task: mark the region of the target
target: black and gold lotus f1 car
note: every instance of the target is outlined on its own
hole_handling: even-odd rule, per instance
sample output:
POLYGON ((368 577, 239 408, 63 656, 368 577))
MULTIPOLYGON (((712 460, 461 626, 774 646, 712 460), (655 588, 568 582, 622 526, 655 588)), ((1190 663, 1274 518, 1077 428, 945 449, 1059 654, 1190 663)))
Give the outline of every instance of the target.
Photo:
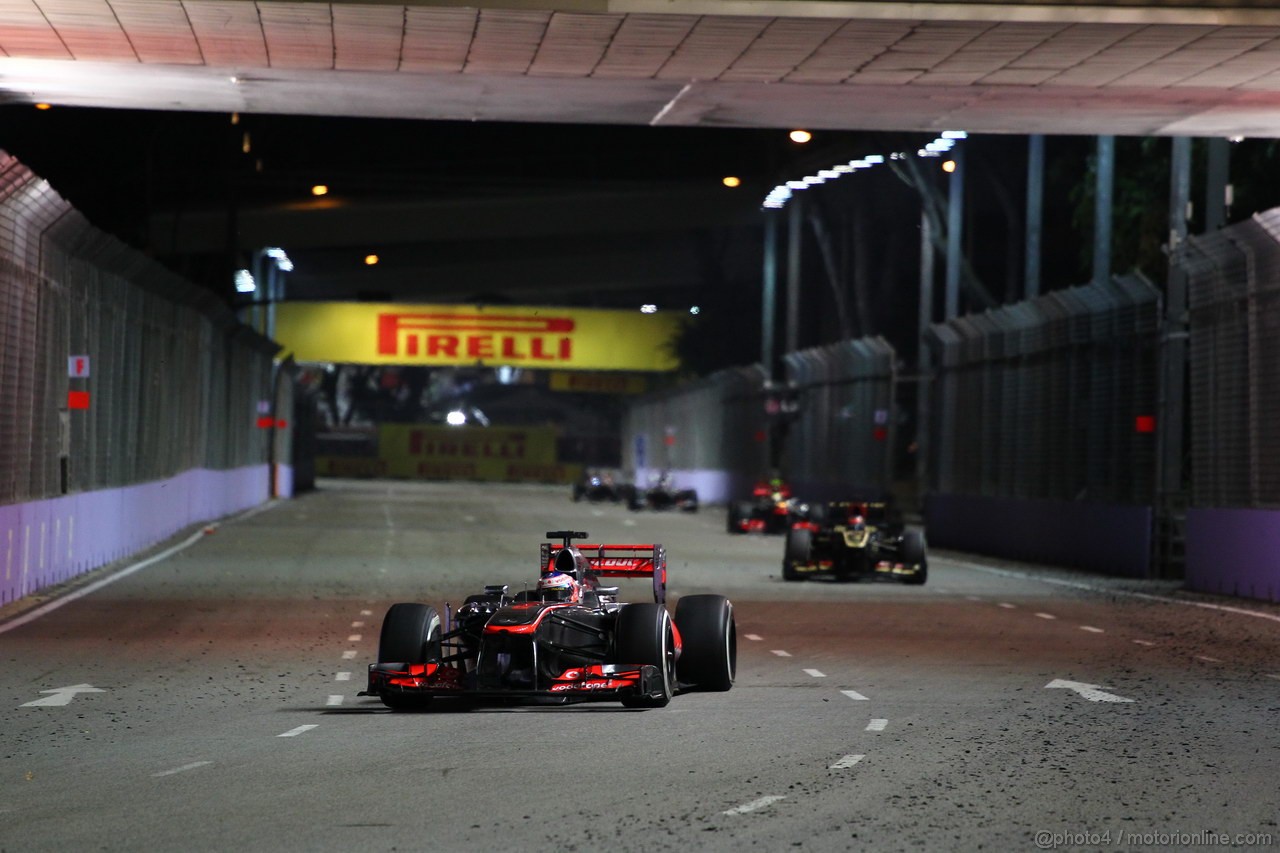
POLYGON ((821 575, 831 576, 838 580, 883 579, 918 585, 927 581, 927 555, 924 535, 919 531, 906 529, 902 522, 891 515, 888 504, 881 502, 833 502, 811 506, 804 518, 793 521, 787 532, 782 570, 784 580, 795 581, 821 575))

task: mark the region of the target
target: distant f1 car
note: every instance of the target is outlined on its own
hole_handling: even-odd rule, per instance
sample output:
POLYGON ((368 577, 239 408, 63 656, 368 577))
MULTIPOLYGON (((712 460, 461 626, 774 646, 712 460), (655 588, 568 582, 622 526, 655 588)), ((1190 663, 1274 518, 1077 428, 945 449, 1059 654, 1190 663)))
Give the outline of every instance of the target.
POLYGON ((783 533, 789 528, 800 506, 794 497, 790 486, 780 479, 758 482, 753 488, 752 499, 732 502, 728 510, 727 528, 729 533, 783 533))
POLYGON ((697 512, 699 505, 696 489, 676 489, 670 475, 665 472, 658 477, 648 489, 634 488, 627 497, 628 507, 634 511, 645 509, 663 510, 676 509, 687 512, 697 512))
POLYGON ((706 594, 680 596, 673 617, 666 608, 666 555, 662 545, 572 544, 584 532, 554 531, 545 535, 562 543, 542 543, 538 587, 511 596, 506 585, 486 585, 483 594, 469 596, 455 615, 446 604, 444 620, 429 604, 394 603, 382 622, 377 663, 369 665, 367 689, 358 695, 377 697, 392 710, 418 710, 440 697, 465 697, 475 700, 520 700, 556 704, 590 701, 619 701, 627 707, 664 707, 676 693, 695 690, 728 691, 736 676, 737 640, 733 606, 725 596, 706 594), (622 603, 617 600, 618 588, 600 585, 601 577, 652 578, 653 603, 622 603))
POLYGON ((607 501, 616 503, 630 497, 634 490, 629 485, 617 483, 611 473, 590 472, 572 486, 572 498, 575 503, 584 500, 595 503, 607 501))
POLYGON ((835 502, 813 506, 806 518, 794 521, 787 532, 782 570, 785 581, 802 580, 817 574, 831 575, 839 580, 884 579, 919 585, 927 581, 927 561, 925 539, 921 532, 905 529, 901 522, 890 518, 887 505, 879 502, 835 502))

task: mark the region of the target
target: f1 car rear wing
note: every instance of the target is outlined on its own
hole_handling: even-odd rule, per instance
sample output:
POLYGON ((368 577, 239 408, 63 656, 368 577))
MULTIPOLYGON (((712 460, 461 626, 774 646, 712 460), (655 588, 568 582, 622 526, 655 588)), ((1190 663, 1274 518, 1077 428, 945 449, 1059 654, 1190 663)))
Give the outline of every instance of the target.
POLYGON ((666 599, 666 561, 665 548, 660 544, 593 544, 557 545, 549 542, 542 544, 540 571, 547 572, 554 566, 556 555, 567 546, 578 551, 588 564, 590 573, 597 577, 652 578, 655 603, 664 604, 666 599))

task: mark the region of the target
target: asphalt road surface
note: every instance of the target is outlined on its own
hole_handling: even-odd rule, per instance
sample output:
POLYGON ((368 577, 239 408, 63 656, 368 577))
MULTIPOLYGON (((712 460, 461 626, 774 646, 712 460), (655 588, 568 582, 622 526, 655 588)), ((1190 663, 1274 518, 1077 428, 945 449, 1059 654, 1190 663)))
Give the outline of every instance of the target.
POLYGON ((322 481, 320 491, 175 538, 138 569, 139 558, 112 566, 47 599, 52 610, 11 605, 0 617, 0 851, 761 850, 1265 849, 1280 846, 1280 607, 1178 592, 1173 584, 1116 580, 934 551, 927 586, 780 580, 781 537, 729 536, 719 507, 688 515, 571 503, 567 487, 322 481), (591 541, 665 543, 671 595, 720 591, 735 601, 740 649, 737 685, 727 693, 680 695, 664 710, 629 710, 613 704, 396 713, 357 695, 375 653, 381 616, 394 601, 459 602, 486 583, 533 584, 544 532, 569 527, 589 531, 591 541))

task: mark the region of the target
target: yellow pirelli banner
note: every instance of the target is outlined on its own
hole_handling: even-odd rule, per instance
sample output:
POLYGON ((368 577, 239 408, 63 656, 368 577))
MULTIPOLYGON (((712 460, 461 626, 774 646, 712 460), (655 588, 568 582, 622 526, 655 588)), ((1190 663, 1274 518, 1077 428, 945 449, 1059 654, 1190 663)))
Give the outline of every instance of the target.
POLYGON ((686 314, 672 311, 649 314, 622 310, 504 306, 409 305, 368 303, 280 303, 276 308, 276 340, 300 362, 316 362, 440 366, 451 365, 500 366, 587 370, 671 371, 678 367, 672 344, 686 314))
POLYGON ((557 460, 556 431, 551 427, 511 428, 497 427, 459 427, 399 424, 389 424, 379 427, 379 464, 383 476, 419 479, 451 479, 520 482, 544 482, 569 483, 581 474, 580 466, 560 464, 557 460))

